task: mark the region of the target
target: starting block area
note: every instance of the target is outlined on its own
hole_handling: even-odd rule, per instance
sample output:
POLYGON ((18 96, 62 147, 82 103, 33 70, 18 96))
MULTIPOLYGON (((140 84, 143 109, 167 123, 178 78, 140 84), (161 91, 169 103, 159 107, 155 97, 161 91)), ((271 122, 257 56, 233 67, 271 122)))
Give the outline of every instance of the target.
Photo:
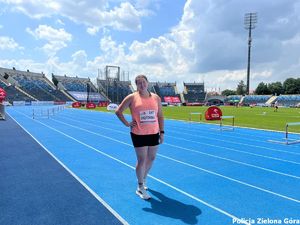
POLYGON ((189 115, 189 121, 191 122, 192 121, 192 117, 195 116, 197 116, 198 117, 199 115, 199 121, 203 120, 202 119, 202 113, 198 112, 190 112, 189 115))
POLYGON ((300 143, 300 138, 298 139, 293 139, 289 138, 289 133, 288 128, 292 126, 300 126, 300 122, 290 122, 292 123, 287 123, 285 129, 285 138, 282 139, 285 141, 273 140, 267 140, 270 142, 282 144, 287 144, 285 145, 300 143))

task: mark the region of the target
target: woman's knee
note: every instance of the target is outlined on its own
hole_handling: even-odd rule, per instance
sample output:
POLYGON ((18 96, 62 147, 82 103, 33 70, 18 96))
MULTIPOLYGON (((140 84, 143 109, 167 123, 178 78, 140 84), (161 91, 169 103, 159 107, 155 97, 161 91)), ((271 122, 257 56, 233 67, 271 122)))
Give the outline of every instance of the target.
POLYGON ((153 162, 155 160, 158 148, 158 146, 151 146, 150 148, 149 146, 147 157, 147 161, 149 162, 153 162))
POLYGON ((146 164, 147 160, 146 161, 146 157, 139 157, 137 160, 137 162, 138 166, 142 166, 146 164))
POLYGON ((156 159, 156 155, 151 155, 149 156, 148 156, 147 160, 148 162, 152 162, 156 159))

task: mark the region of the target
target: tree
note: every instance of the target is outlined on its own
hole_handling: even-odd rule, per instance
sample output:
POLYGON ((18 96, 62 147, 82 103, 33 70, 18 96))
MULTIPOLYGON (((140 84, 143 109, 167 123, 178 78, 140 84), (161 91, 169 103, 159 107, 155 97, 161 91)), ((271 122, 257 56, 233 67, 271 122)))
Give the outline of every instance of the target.
POLYGON ((271 94, 279 96, 278 95, 285 93, 284 92, 283 86, 281 82, 276 82, 268 84, 268 88, 271 94))
POLYGON ((237 95, 245 95, 246 93, 246 85, 245 85, 243 80, 241 80, 238 84, 236 92, 237 95))
POLYGON ((266 84, 262 82, 260 82, 255 91, 255 94, 260 95, 264 95, 269 94, 271 93, 269 89, 268 88, 267 84, 266 84))
POLYGON ((225 90, 221 92, 223 93, 221 93, 223 96, 236 95, 236 91, 228 89, 225 90))
POLYGON ((289 78, 287 79, 283 82, 283 87, 285 95, 286 94, 300 94, 300 79, 289 78))

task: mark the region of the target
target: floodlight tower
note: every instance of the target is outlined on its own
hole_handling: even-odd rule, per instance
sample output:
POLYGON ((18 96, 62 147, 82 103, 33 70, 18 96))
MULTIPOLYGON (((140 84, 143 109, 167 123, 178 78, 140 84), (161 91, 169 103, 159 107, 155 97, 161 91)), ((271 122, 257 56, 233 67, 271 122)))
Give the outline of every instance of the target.
POLYGON ((246 94, 249 95, 250 87, 250 67, 251 45, 252 39, 251 34, 252 34, 251 30, 255 28, 255 24, 257 23, 257 13, 246 13, 244 19, 244 21, 245 29, 249 30, 248 41, 248 57, 247 74, 247 89, 246 94))

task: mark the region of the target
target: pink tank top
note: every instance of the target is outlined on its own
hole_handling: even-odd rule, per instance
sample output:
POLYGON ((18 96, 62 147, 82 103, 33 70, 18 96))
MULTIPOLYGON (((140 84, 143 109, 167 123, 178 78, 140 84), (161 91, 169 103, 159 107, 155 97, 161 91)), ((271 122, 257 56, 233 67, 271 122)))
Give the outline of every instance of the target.
POLYGON ((150 94, 152 95, 148 97, 141 97, 137 91, 133 96, 133 99, 129 107, 131 112, 132 118, 134 120, 138 123, 137 124, 134 128, 132 128, 131 132, 138 135, 144 135, 155 134, 159 132, 158 113, 158 103, 157 98, 154 94, 150 94))

